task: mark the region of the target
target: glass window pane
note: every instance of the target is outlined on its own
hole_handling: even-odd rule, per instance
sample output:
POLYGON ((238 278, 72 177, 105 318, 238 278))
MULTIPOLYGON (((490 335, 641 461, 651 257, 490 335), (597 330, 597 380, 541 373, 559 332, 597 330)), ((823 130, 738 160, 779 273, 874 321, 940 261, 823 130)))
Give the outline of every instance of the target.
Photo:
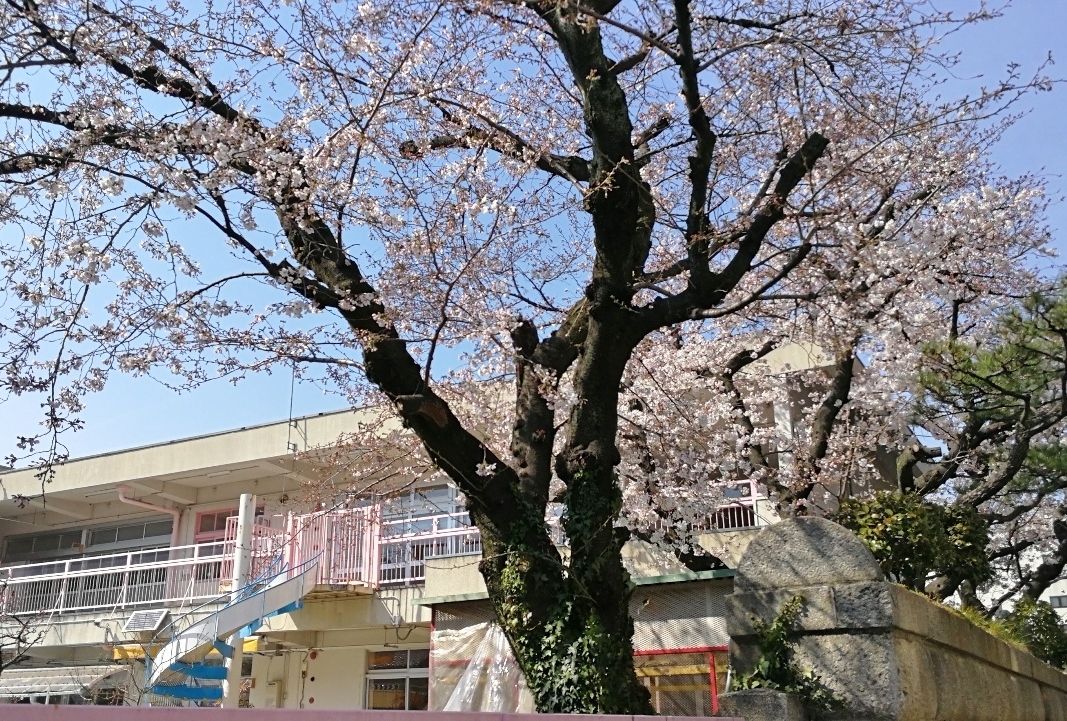
POLYGON ((408 705, 408 710, 427 710, 428 706, 428 678, 411 678, 407 680, 409 684, 408 705))
POLYGON ((146 538, 164 536, 168 536, 171 534, 172 526, 172 521, 170 520, 149 523, 145 525, 144 536, 146 538))
POLYGON ((114 543, 116 540, 117 529, 115 528, 94 529, 90 535, 90 545, 96 545, 114 543))
POLYGON ((215 514, 209 513, 205 513, 200 516, 198 527, 198 533, 205 533, 214 531, 215 514))
POLYGON ((448 485, 424 488, 418 492, 425 498, 437 502, 447 501, 451 500, 453 494, 452 490, 448 485))
POLYGON ((225 531, 227 524, 227 520, 231 517, 236 517, 238 514, 236 510, 219 512, 215 517, 215 526, 214 530, 220 532, 225 531))
POLYGON ((429 668, 429 649, 414 649, 410 651, 410 655, 409 668, 429 668))
POLYGON ((72 532, 69 532, 62 534, 60 542, 60 548, 63 550, 72 549, 76 544, 80 545, 82 540, 82 535, 81 531, 76 531, 72 532))
POLYGON ((7 541, 6 552, 9 555, 15 555, 31 553, 33 551, 34 543, 34 538, 25 538, 21 539, 15 539, 7 541))
POLYGON ((427 519, 425 520, 419 520, 411 521, 405 525, 407 526, 404 533, 430 533, 433 529, 433 519, 427 519))
POLYGON ((375 710, 405 710, 406 678, 402 678, 374 679, 368 679, 368 699, 367 708, 375 710))
POLYGON ((144 536, 144 525, 141 524, 119 527, 117 535, 119 541, 141 540, 144 536))

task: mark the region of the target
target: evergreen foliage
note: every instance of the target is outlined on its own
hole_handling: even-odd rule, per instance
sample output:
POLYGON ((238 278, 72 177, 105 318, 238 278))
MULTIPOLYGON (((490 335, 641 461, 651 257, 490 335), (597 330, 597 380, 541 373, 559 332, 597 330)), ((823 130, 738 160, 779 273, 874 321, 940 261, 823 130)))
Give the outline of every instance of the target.
POLYGON ((836 520, 842 525, 856 533, 872 552, 888 578, 915 590, 923 590, 928 574, 949 575, 977 584, 989 579, 990 567, 985 551, 988 541, 987 524, 974 508, 967 506, 946 507, 924 500, 914 493, 880 492, 871 498, 852 498, 842 501, 836 520))

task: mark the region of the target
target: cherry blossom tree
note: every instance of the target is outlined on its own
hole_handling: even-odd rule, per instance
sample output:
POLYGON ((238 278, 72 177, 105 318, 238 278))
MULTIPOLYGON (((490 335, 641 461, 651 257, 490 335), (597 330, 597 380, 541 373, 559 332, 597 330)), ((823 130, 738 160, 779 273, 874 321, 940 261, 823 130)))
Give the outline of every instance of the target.
POLYGON ((918 0, 661 0, 412 0, 402 3, 211 1, 199 4, 5 0, 0 59, 0 271, 3 275, 0 389, 45 396, 45 431, 20 439, 26 453, 42 458, 45 481, 86 399, 115 372, 159 374, 179 386, 293 365, 359 404, 386 404, 404 426, 369 429, 363 445, 392 441, 379 460, 407 459, 411 442, 462 491, 484 543, 482 570, 493 605, 541 711, 633 713, 651 709, 633 671, 629 587, 620 548, 632 535, 667 544, 694 567, 716 563, 693 539, 715 501, 714 480, 759 477, 793 510, 818 487, 871 473, 865 442, 900 440, 891 410, 906 403, 906 378, 937 317, 966 294, 972 313, 1033 280, 1021 260, 1044 246, 1041 186, 1034 178, 1003 179, 986 158, 1019 95, 1048 83, 1010 72, 1003 82, 960 100, 942 100, 938 89, 953 61, 937 51, 937 36, 990 14, 955 19, 918 0), (817 369, 790 381, 751 372, 775 348, 797 341, 818 345, 832 357, 830 381, 817 369), (787 434, 763 417, 789 382, 813 401, 787 434), (562 560, 544 519, 559 508, 571 553, 562 560), (853 378, 860 359, 883 371, 853 378))

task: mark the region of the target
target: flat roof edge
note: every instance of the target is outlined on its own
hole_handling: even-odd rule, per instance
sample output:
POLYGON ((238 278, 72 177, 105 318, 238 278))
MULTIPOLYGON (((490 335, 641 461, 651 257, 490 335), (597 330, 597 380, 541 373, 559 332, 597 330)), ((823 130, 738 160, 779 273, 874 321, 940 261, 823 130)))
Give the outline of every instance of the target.
MULTIPOLYGON (((82 456, 70 458, 63 462, 54 464, 56 468, 82 461, 101 458, 156 448, 160 448, 177 444, 232 434, 318 418, 357 412, 367 410, 374 407, 358 407, 355 406, 331 411, 327 411, 279 420, 260 423, 207 433, 129 447, 82 456)), ((9 473, 18 473, 37 470, 38 466, 26 466, 17 468, 5 467, 0 467, 0 472, 9 473)))

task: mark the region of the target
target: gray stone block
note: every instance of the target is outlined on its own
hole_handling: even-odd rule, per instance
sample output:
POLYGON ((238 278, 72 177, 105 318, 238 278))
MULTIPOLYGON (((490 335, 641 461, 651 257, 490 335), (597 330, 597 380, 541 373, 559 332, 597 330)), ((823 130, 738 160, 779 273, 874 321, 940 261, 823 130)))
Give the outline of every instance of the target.
POLYGON ((884 577, 876 560, 869 550, 852 532, 833 522, 817 517, 792 518, 762 530, 749 545, 739 564, 734 581, 735 592, 744 592, 870 581, 883 581, 884 577))
POLYGON ((806 721, 807 716, 800 698, 795 695, 768 689, 754 689, 724 693, 719 696, 719 716, 743 718, 747 721, 806 721))
MULTIPOLYGON (((771 621, 785 603, 798 594, 804 598, 794 650, 794 662, 803 673, 813 669, 844 705, 819 721, 1061 721, 1067 718, 1067 675, 986 633, 956 613, 902 587, 885 582, 873 556, 851 532, 818 517, 789 520, 762 532, 749 546, 738 567, 734 594, 726 597, 731 663, 738 672, 749 672, 760 657, 754 620, 771 621)), ((793 719, 788 702, 774 692, 741 692, 723 695, 722 713, 755 721, 793 719)))
POLYGON ((768 623, 778 615, 784 605, 797 595, 802 596, 803 602, 798 620, 798 629, 808 631, 834 629, 838 627, 834 598, 834 588, 827 586, 805 588, 801 590, 787 589, 732 594, 726 597, 727 613, 727 629, 731 637, 754 635, 757 621, 768 623))
POLYGON ((888 629, 894 626, 894 586, 883 582, 862 582, 839 585, 832 587, 835 618, 839 628, 856 629, 888 629))
POLYGON ((794 658, 797 666, 804 671, 814 670, 823 682, 843 704, 843 709, 832 717, 873 721, 891 721, 899 718, 905 702, 894 640, 889 633, 866 633, 860 634, 844 632, 837 634, 803 635, 796 643, 794 658))

